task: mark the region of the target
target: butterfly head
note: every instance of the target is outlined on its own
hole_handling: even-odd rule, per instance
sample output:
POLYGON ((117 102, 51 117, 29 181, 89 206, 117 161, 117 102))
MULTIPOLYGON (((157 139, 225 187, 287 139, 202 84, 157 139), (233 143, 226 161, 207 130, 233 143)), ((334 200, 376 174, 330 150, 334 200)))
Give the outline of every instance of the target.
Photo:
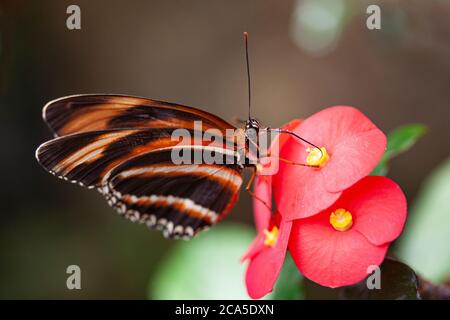
MULTIPOLYGON (((260 130, 260 125, 258 121, 256 119, 249 117, 247 121, 246 122, 244 132, 245 142, 247 149, 251 148, 252 147, 258 149, 258 138, 260 130)), ((257 150, 253 150, 253 151, 257 153, 257 150)))
POLYGON ((254 131, 258 132, 260 128, 260 124, 259 121, 253 118, 249 118, 246 122, 245 126, 245 130, 247 131, 252 130, 256 130, 254 131))

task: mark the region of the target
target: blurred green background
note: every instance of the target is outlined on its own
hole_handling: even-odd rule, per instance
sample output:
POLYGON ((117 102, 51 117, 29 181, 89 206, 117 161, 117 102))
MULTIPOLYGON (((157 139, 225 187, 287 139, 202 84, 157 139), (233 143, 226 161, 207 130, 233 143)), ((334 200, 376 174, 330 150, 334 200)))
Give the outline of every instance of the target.
MULTIPOLYGON (((382 29, 370 31, 366 27, 366 8, 373 1, 347 0, 318 0, 186 1, 164 0, 155 1, 57 0, 51 1, 1 0, 0 5, 0 125, 2 173, 1 193, 2 201, 0 232, 0 298, 153 298, 176 297, 169 292, 179 284, 192 298, 205 296, 195 284, 183 283, 180 269, 193 270, 190 264, 196 255, 183 255, 180 246, 197 253, 198 242, 184 242, 171 252, 175 242, 164 240, 160 234, 124 220, 110 209, 100 195, 56 179, 40 168, 34 157, 36 146, 52 137, 41 119, 41 107, 49 100, 69 94, 106 92, 145 96, 202 108, 229 120, 246 115, 247 96, 242 31, 249 31, 254 113, 265 125, 276 127, 294 118, 301 118, 330 105, 352 105, 362 109, 385 133, 405 123, 424 123, 429 129, 427 134, 410 152, 392 161, 389 176, 402 186, 411 204, 415 202, 424 178, 450 155, 449 121, 450 115, 450 0, 375 1, 382 9, 382 29), (72 264, 80 265, 82 272, 82 290, 66 290, 66 267, 72 264), (66 28, 66 9, 72 3, 81 7, 81 30, 71 31, 66 28), (160 270, 178 252, 178 267, 171 277, 160 270)), ((440 264, 448 270, 429 277, 441 282, 450 268, 449 209, 449 174, 441 181, 427 183, 443 191, 436 206, 431 210, 440 216, 428 216, 429 222, 420 222, 429 208, 428 203, 412 212, 407 229, 429 224, 423 240, 401 243, 399 254, 427 274, 427 266, 420 266, 421 252, 446 257, 440 264)), ((238 203, 227 220, 230 224, 206 234, 216 246, 208 248, 227 260, 231 267, 214 270, 218 279, 230 279, 237 291, 224 287, 222 297, 245 297, 243 286, 243 269, 238 260, 252 238, 252 216, 249 196, 243 192, 238 203), (236 241, 231 243, 221 238, 224 231, 236 235, 236 241)), ((196 267, 208 269, 208 250, 203 248, 196 267)))

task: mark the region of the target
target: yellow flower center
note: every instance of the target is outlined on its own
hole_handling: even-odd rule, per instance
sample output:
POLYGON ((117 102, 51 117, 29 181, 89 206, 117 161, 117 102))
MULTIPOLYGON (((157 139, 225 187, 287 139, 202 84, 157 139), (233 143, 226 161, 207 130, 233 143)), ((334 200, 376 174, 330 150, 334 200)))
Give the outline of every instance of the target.
POLYGON ((264 245, 271 247, 274 247, 276 244, 278 238, 278 234, 279 230, 278 227, 274 226, 271 231, 265 230, 264 231, 265 236, 264 245))
POLYGON ((350 212, 342 208, 340 208, 331 213, 329 221, 335 230, 341 231, 345 231, 351 228, 353 223, 352 216, 350 212))
POLYGON ((320 149, 316 148, 307 148, 306 150, 308 153, 306 160, 306 164, 312 166, 321 167, 325 166, 329 159, 329 155, 325 147, 321 147, 320 149))

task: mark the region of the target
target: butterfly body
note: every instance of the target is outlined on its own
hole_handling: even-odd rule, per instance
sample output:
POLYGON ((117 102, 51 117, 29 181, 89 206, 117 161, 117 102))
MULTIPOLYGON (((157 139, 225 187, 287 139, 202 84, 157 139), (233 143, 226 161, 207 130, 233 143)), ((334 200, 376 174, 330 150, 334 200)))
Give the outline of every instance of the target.
POLYGON ((119 213, 129 219, 163 231, 164 236, 171 238, 189 238, 224 218, 236 202, 242 182, 242 172, 245 167, 254 166, 250 160, 249 145, 257 143, 250 138, 249 132, 259 130, 259 123, 251 118, 247 121, 245 129, 238 129, 216 116, 198 109, 150 99, 117 95, 92 94, 65 97, 49 102, 44 108, 42 117, 56 137, 41 145, 36 152, 36 158, 45 169, 56 176, 91 189, 96 188, 119 213), (193 159, 202 159, 192 163, 176 163, 173 156, 178 154, 193 159), (181 130, 188 136, 182 143, 173 137, 181 130), (207 161, 206 154, 222 161, 207 161), (221 135, 223 140, 210 138, 221 135), (197 136, 203 137, 198 141, 197 136))

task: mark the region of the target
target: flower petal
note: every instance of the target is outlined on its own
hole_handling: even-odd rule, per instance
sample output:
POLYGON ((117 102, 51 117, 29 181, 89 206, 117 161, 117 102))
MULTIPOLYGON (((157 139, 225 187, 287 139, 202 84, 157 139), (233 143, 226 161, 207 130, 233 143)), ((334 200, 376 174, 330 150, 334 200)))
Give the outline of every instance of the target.
POLYGON ((272 176, 256 176, 254 184, 254 193, 257 197, 253 197, 253 211, 255 223, 256 228, 258 232, 268 228, 270 222, 272 211, 271 213, 272 201, 272 176), (269 208, 262 202, 263 200, 269 207, 269 208))
MULTIPOLYGON (((295 130, 297 134, 320 147, 324 146, 327 150, 330 156, 328 163, 320 170, 324 176, 324 185, 329 192, 336 192, 344 190, 371 172, 381 158, 386 148, 386 138, 382 131, 377 128, 365 115, 355 108, 346 106, 335 106, 323 110, 311 116, 302 122, 295 130)), ((297 140, 297 149, 311 147, 311 146, 297 140)), ((302 154, 303 159, 297 159, 304 164, 306 157, 306 153, 302 154)), ((316 170, 313 167, 308 170, 316 170)))
MULTIPOLYGON (((280 162, 278 174, 272 176, 274 185, 278 181, 277 185, 274 187, 275 199, 278 208, 284 219, 291 220, 299 218, 304 218, 317 213, 331 205, 339 196, 339 194, 333 193, 317 194, 318 197, 307 197, 306 195, 312 187, 303 184, 299 184, 299 181, 309 181, 313 175, 319 179, 322 177, 315 176, 318 172, 309 170, 309 168, 287 164, 284 162, 280 162), (289 171, 289 174, 283 174, 283 170, 289 171), (318 198, 324 201, 317 201, 318 198), (303 202, 304 197, 307 201, 303 202)), ((295 162, 304 162, 306 155, 304 146, 298 144, 298 140, 287 134, 279 134, 279 144, 280 156, 295 162)), ((285 130, 294 131, 304 120, 296 119, 281 127, 285 130)), ((322 189, 319 181, 315 180, 312 182, 317 183, 317 188, 322 189)))
MULTIPOLYGON (((317 169, 280 163, 279 173, 274 178, 274 196, 276 205, 278 210, 284 219, 290 220, 309 217, 318 213, 332 205, 339 197, 341 192, 332 193, 325 190, 324 187, 323 177, 317 169)), ((302 152, 296 153, 298 149, 294 148, 289 148, 287 143, 282 156, 293 161, 301 161, 298 156, 302 152)))
POLYGON ((321 171, 324 177, 325 185, 326 189, 331 192, 341 191, 351 186, 360 179, 370 174, 381 158, 386 146, 386 139, 384 134, 378 129, 374 129, 360 133, 350 137, 345 137, 341 142, 337 142, 333 149, 329 163, 321 171))
POLYGON ((397 238, 402 231, 406 220, 407 212, 407 201, 400 187, 394 182, 386 177, 368 176, 357 183, 349 189, 343 192, 342 197, 332 206, 336 208, 344 208, 352 213, 353 217, 353 224, 352 229, 361 232, 373 245, 379 245, 390 242, 397 238))
POLYGON ((245 261, 246 260, 251 259, 257 254, 261 252, 265 247, 264 243, 265 237, 263 233, 263 232, 259 233, 258 234, 242 257, 241 257, 240 261, 241 263, 245 261))
POLYGON ((389 244, 380 246, 376 246, 372 244, 363 236, 358 232, 352 229, 342 232, 334 230, 328 222, 329 214, 325 212, 320 214, 306 219, 301 219, 294 222, 289 243, 289 248, 292 258, 303 275, 313 281, 323 286, 332 287, 332 288, 354 284, 365 278, 368 274, 368 267, 374 265, 379 266, 384 258, 389 244))
POLYGON ((292 224, 292 222, 282 220, 280 225, 277 242, 274 247, 265 246, 260 252, 252 257, 248 266, 246 273, 246 285, 249 296, 254 299, 258 299, 271 292, 281 270, 285 257, 287 247, 292 224))

